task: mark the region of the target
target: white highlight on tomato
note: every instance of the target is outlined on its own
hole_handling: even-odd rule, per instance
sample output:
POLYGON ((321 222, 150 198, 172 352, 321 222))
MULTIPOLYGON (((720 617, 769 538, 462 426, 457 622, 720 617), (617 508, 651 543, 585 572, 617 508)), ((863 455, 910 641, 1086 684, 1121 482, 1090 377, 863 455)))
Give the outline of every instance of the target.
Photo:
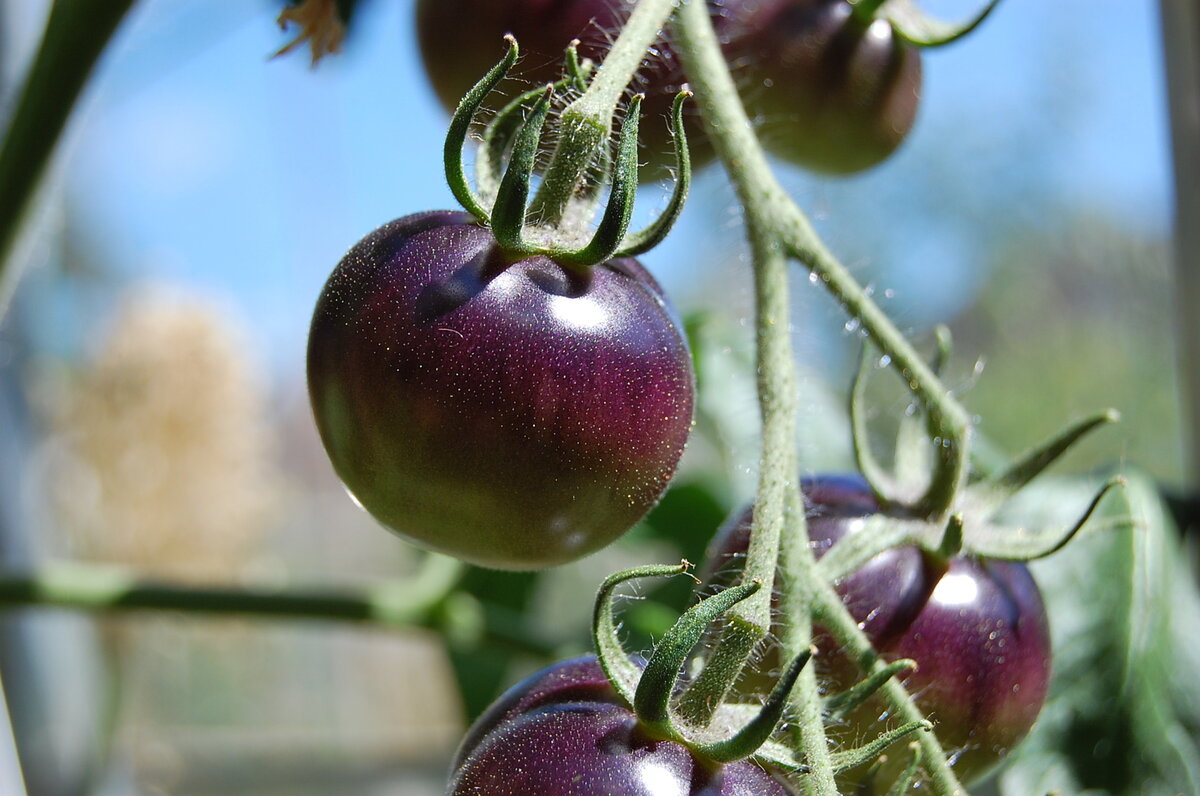
POLYGON ((978 593, 978 584, 971 576, 963 574, 947 574, 939 582, 931 595, 931 599, 945 605, 960 605, 969 604, 976 600, 978 593))
POLYGON ((549 300, 549 307, 554 317, 563 323, 579 329, 589 329, 603 326, 608 317, 607 313, 596 301, 589 297, 579 297, 555 296, 549 300))
POLYGON ((647 793, 661 794, 661 796, 686 796, 681 780, 668 768, 659 763, 647 762, 641 766, 640 777, 647 793))

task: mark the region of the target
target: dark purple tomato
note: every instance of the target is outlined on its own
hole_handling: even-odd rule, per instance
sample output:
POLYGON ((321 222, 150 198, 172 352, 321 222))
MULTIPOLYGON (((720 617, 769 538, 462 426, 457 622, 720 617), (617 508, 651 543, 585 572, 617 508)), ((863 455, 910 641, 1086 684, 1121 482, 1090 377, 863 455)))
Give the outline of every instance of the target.
POLYGON ((650 737, 642 730, 635 715, 619 701, 593 655, 562 662, 535 674, 510 690, 471 727, 456 755, 447 792, 451 796, 482 793, 491 796, 788 796, 792 790, 752 762, 742 761, 721 766, 700 760, 682 744, 650 737))
POLYGON ((912 127, 918 105, 922 71, 919 52, 898 38, 887 20, 877 19, 868 25, 853 17, 851 5, 845 0, 722 0, 726 56, 739 80, 743 103, 756 122, 763 145, 777 157, 817 172, 840 174, 857 172, 881 162, 899 146, 912 127))
POLYGON ((308 384, 316 422, 333 467, 357 501, 386 526, 417 544, 493 569, 535 569, 571 561, 608 544, 635 524, 661 496, 682 453, 691 425, 694 383, 687 346, 657 284, 635 260, 621 258, 588 270, 572 270, 540 255, 508 263, 489 232, 462 212, 434 211, 394 220, 356 244, 333 271, 316 305, 308 345, 308 384))
MULTIPOLYGON (((521 60, 484 106, 496 110, 521 91, 558 80, 562 76, 564 51, 573 39, 580 39, 579 56, 601 63, 633 6, 633 0, 418 0, 416 22, 419 46, 427 74, 441 103, 452 111, 465 94, 501 57, 504 50, 502 35, 512 32, 521 47, 521 60)), ((643 180, 661 179, 675 163, 668 119, 673 99, 686 79, 669 44, 660 44, 646 60, 632 88, 645 94, 639 131, 643 180)), ((703 134, 694 103, 688 103, 685 114, 693 167, 711 159, 712 151, 703 134)))
MULTIPOLYGON (((958 556, 942 564, 913 546, 883 552, 836 585, 847 607, 885 660, 912 658, 920 667, 906 676, 905 683, 948 751, 956 754, 955 771, 964 782, 976 779, 1009 753, 1032 726, 1045 700, 1051 665, 1049 629, 1041 594, 1025 564, 958 556)), ((818 559, 846 534, 858 531, 862 519, 877 512, 876 501, 866 484, 858 477, 824 476, 802 482, 810 543, 818 559)), ((750 513, 748 509, 719 532, 710 550, 711 581, 721 582, 722 571, 744 555, 749 539, 750 513)), ((830 693, 850 686, 859 675, 856 666, 838 651, 825 630, 815 629, 820 653, 815 660, 830 693)), ((849 743, 883 727, 878 722, 885 708, 876 698, 851 715, 844 735, 849 743)), ((884 781, 904 767, 903 754, 880 777, 884 781)), ((766 678, 747 680, 750 688, 766 689, 766 678)), ((763 668, 778 667, 778 655, 767 658, 763 668)))

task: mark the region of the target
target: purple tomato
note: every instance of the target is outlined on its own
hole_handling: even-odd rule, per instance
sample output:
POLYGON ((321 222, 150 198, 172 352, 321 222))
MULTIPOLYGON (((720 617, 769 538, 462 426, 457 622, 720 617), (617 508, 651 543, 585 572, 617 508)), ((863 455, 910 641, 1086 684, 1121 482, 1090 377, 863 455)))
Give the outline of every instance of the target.
MULTIPOLYGON (((975 780, 1008 754, 1031 728, 1045 700, 1050 673, 1051 655, 1047 618, 1039 590, 1025 564, 959 556, 943 563, 913 546, 884 551, 837 584, 838 593, 884 660, 912 658, 920 667, 904 679, 922 712, 931 720, 944 747, 955 755, 955 771, 963 781, 975 780)), ((846 534, 856 532, 879 509, 869 487, 857 476, 823 476, 802 481, 810 545, 818 559, 846 534)), ((729 580, 729 571, 745 553, 749 541, 751 514, 748 508, 720 531, 709 550, 709 582, 729 580)), ((847 689, 860 675, 855 664, 840 653, 826 631, 817 627, 815 633, 820 652, 814 660, 829 692, 847 689)), ((843 736, 850 743, 882 730, 883 703, 875 698, 851 715, 843 736)), ((766 690, 771 680, 760 676, 745 679, 750 690, 766 690)), ((884 781, 904 767, 901 755, 880 775, 884 781)), ((778 654, 768 654, 763 667, 766 671, 778 666, 778 654)))
POLYGON ((756 119, 762 144, 779 158, 818 172, 840 174, 860 171, 881 162, 898 147, 913 126, 919 99, 922 72, 919 52, 899 39, 887 21, 879 18, 866 25, 853 15, 851 4, 845 0, 721 0, 726 56, 740 81, 740 91, 749 114, 756 119))
POLYGON ((615 260, 588 270, 569 269, 542 255, 508 262, 489 231, 461 212, 437 211, 404 217, 383 226, 354 246, 331 274, 314 311, 308 347, 308 385, 316 422, 333 467, 357 501, 383 524, 417 544, 487 567, 520 570, 562 564, 607 545, 635 524, 661 496, 674 471, 689 434, 695 391, 688 348, 657 284, 634 259, 615 260))
POLYGON ((545 669, 515 686, 484 714, 469 731, 456 756, 447 793, 453 796, 482 793, 491 796, 789 796, 791 789, 750 760, 721 765, 703 761, 681 744, 648 736, 633 713, 620 702, 593 655, 565 661, 545 669))

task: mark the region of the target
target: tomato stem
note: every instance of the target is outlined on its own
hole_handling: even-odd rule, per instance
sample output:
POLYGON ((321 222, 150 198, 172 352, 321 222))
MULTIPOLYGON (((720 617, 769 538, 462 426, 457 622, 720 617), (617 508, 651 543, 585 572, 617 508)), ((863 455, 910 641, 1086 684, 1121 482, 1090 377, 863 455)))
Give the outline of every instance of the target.
POLYGON ((542 183, 530 207, 531 215, 545 225, 557 225, 566 215, 570 204, 597 152, 608 145, 613 118, 621 98, 672 12, 678 0, 640 0, 631 13, 615 43, 598 69, 586 91, 563 109, 559 124, 559 140, 542 183))
POLYGON ((106 44, 132 4, 132 0, 110 0, 103 2, 88 0, 58 0, 52 4, 43 38, 18 99, 0 149, 0 247, 0 313, 2 317, 14 281, 5 273, 27 204, 65 126, 75 101, 106 44))
MULTIPOLYGON (((931 427, 939 438, 937 465, 925 501, 930 516, 947 516, 966 477, 970 422, 965 412, 894 325, 822 243, 804 215, 775 179, 739 98, 703 2, 687 0, 676 19, 680 53, 719 158, 725 166, 744 210, 756 282, 758 381, 763 428, 759 487, 744 577, 761 579, 766 587, 774 582, 785 510, 790 508, 784 548, 786 579, 779 579, 779 599, 787 627, 782 641, 785 655, 795 656, 811 636, 810 604, 836 638, 860 655, 874 650, 832 586, 820 578, 807 541, 803 507, 798 491, 798 466, 794 439, 797 396, 795 366, 791 350, 786 263, 792 257, 810 268, 896 367, 910 389, 930 412, 931 427)), ((811 791, 821 794, 836 793, 814 676, 805 671, 794 694, 799 740, 811 770, 807 777, 811 791)), ((934 734, 922 732, 919 737, 936 794, 963 793, 934 734)), ((924 720, 902 685, 890 678, 883 689, 891 705, 907 722, 924 720)), ((758 619, 771 590, 767 589, 733 610, 751 621, 758 619)))
MULTIPOLYGON (((35 572, 0 574, 0 606, 10 607, 22 605, 70 609, 98 613, 123 613, 133 611, 163 611, 200 615, 234 615, 246 618, 314 620, 356 622, 373 627, 441 629, 444 619, 444 603, 456 593, 464 564, 447 556, 430 554, 411 578, 392 579, 364 589, 294 589, 176 585, 142 579, 121 567, 73 562, 42 565, 35 572)), ((519 617, 489 609, 489 620, 482 630, 483 641, 545 659, 553 658, 560 646, 542 638, 519 617)))

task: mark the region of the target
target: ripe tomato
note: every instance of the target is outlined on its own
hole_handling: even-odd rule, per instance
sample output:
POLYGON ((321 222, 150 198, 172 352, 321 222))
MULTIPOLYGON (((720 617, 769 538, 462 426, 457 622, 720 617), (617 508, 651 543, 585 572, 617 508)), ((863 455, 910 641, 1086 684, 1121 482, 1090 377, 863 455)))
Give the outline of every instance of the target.
POLYGON ((569 269, 542 255, 506 262, 490 231, 462 212, 437 211, 404 217, 383 226, 355 245, 333 271, 316 305, 308 344, 308 384, 318 429, 335 470, 359 503, 382 523, 417 544, 493 569, 534 569, 568 562, 608 544, 635 524, 660 497, 674 471, 690 430, 695 387, 687 346, 657 284, 634 259, 615 260, 586 271, 569 269))
POLYGON ((726 55, 741 83, 741 95, 751 117, 756 119, 763 147, 784 160, 818 172, 837 174, 856 172, 879 163, 897 148, 911 130, 918 106, 922 72, 919 52, 898 38, 887 21, 880 18, 866 25, 856 19, 847 0, 721 0, 726 55))
POLYGON ((594 656, 563 661, 533 675, 502 696, 469 730, 453 762, 448 795, 485 794, 492 796, 760 796, 789 796, 791 789, 749 760, 719 765, 700 760, 686 747, 673 741, 655 739, 644 732, 634 714, 619 701, 594 656))
MULTIPOLYGON (((911 659, 919 665, 904 681, 946 749, 955 754, 954 770, 964 782, 979 778, 998 762, 1029 732, 1044 702, 1050 674, 1051 656, 1047 616, 1039 590, 1025 564, 960 557, 941 563, 913 546, 885 551, 836 585, 842 600, 885 660, 911 659)), ((879 511, 872 492, 859 477, 823 476, 802 481, 810 546, 820 558, 837 540, 860 529, 862 519, 879 511)), ((720 531, 709 550, 709 581, 721 583, 747 550, 752 516, 747 508, 720 531)), ((816 628, 816 638, 820 651, 814 659, 830 693, 850 687, 860 675, 854 663, 842 655, 826 631, 816 628)), ((859 742, 884 728, 879 718, 887 712, 877 697, 853 713, 843 734, 848 743, 859 742)), ((904 768, 901 755, 880 774, 884 782, 904 768)), ((747 678, 744 684, 751 690, 766 691, 770 678, 747 678)), ((763 661, 765 670, 780 666, 776 652, 763 661)))

